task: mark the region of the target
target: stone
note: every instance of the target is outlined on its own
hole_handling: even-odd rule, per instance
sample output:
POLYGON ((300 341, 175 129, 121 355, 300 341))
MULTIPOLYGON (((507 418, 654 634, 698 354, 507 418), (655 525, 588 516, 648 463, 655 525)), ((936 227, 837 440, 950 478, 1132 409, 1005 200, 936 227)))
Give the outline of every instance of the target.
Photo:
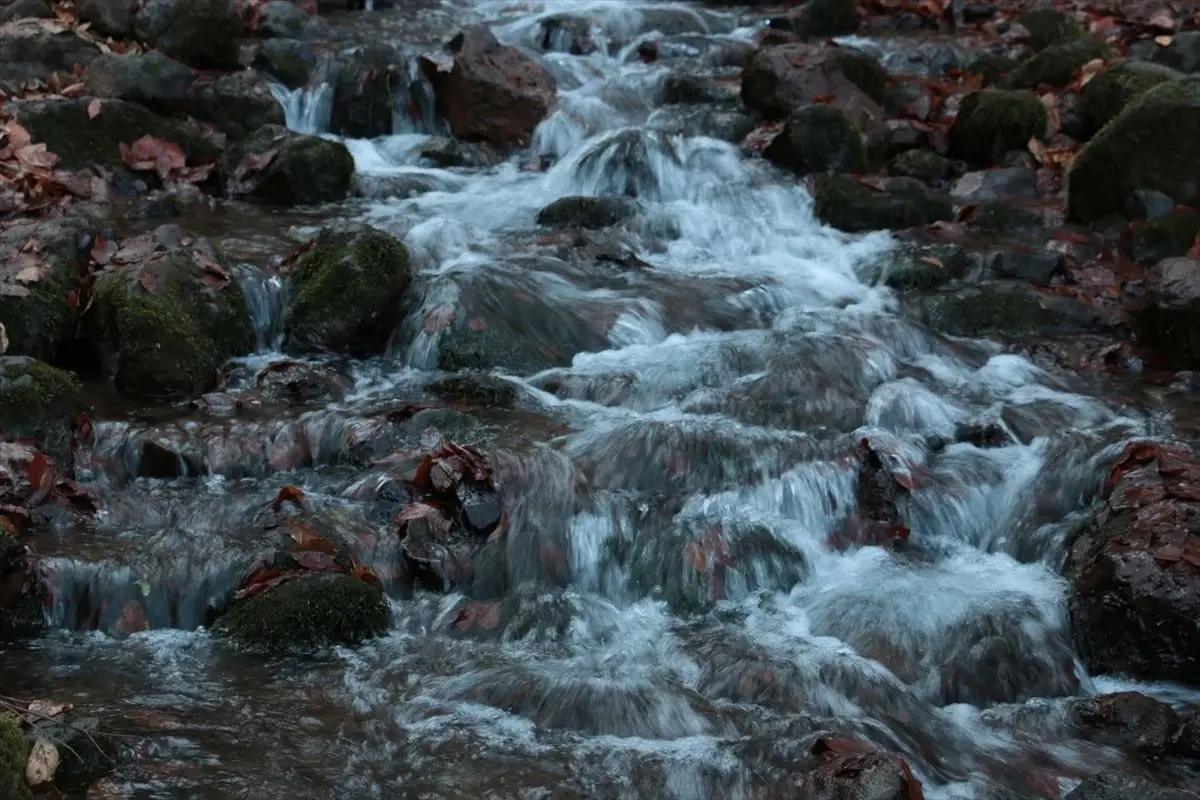
POLYGON ((1017 279, 1036 283, 1047 284, 1062 274, 1065 261, 1063 254, 1057 251, 1041 249, 1024 246, 1015 246, 1002 249, 992 257, 990 267, 990 271, 994 277, 1017 279))
POLYGON ((792 18, 792 30, 803 38, 822 38, 846 35, 857 31, 860 23, 856 0, 807 0, 792 18))
POLYGON ((737 87, 719 83, 714 77, 701 75, 672 73, 664 79, 661 94, 661 102, 665 104, 710 104, 734 102, 738 99, 737 87))
POLYGON ((1123 60, 1114 63, 1091 78, 1080 95, 1079 114, 1083 128, 1080 134, 1085 138, 1089 138, 1120 114, 1129 103, 1150 89, 1166 81, 1182 78, 1182 73, 1157 64, 1132 60, 1123 60))
POLYGON ((53 9, 43 0, 14 0, 9 5, 0 9, 0 24, 23 18, 50 19, 54 17, 53 9))
POLYGON ((1036 95, 1031 92, 1018 92, 989 89, 972 93, 964 99, 949 134, 950 155, 984 166, 990 166, 999 162, 1009 150, 1026 148, 1030 139, 1044 137, 1048 123, 1048 113, 1036 95))
POLYGON ((306 205, 343 200, 349 195, 353 187, 354 165, 353 157, 344 144, 319 137, 294 133, 279 125, 265 125, 246 139, 228 148, 218 164, 218 175, 227 196, 288 205, 306 205))
POLYGON ((889 175, 912 177, 927 183, 934 183, 950 178, 954 171, 954 165, 950 160, 929 149, 919 149, 901 153, 888 164, 887 170, 889 175))
POLYGON ((277 38, 302 38, 311 31, 314 18, 289 0, 270 0, 261 10, 258 24, 255 33, 264 39, 277 38))
POLYGON ((1067 717, 1090 738, 1107 745, 1138 754, 1150 760, 1160 759, 1172 750, 1181 727, 1179 717, 1169 705, 1139 692, 1121 692, 1071 701, 1067 717))
POLYGON ((1005 82, 1006 87, 1012 89, 1035 89, 1040 86, 1064 87, 1070 82, 1078 69, 1092 60, 1108 58, 1112 54, 1102 43, 1089 38, 1076 38, 1050 45, 1024 62, 1009 74, 1005 82))
POLYGON ((961 176, 951 190, 952 198, 961 203, 970 204, 1006 199, 1034 199, 1038 197, 1035 172, 1028 167, 1000 167, 992 169, 968 172, 961 176))
POLYGON ((31 438, 39 448, 60 463, 69 463, 71 434, 76 416, 82 408, 80 400, 80 384, 74 375, 26 356, 0 356, 0 429, 8 439, 31 438))
POLYGON ((180 109, 187 100, 189 91, 195 80, 193 69, 158 52, 143 54, 105 54, 94 60, 85 71, 83 79, 85 91, 95 97, 119 99, 138 103, 160 114, 168 115, 180 109))
POLYGON ((1146 266, 1152 266, 1165 259, 1186 256, 1200 235, 1200 212, 1191 209, 1176 211, 1172 201, 1170 213, 1133 226, 1131 237, 1130 252, 1135 261, 1146 266))
POLYGON ((466 28, 446 45, 446 52, 452 60, 448 73, 428 60, 424 61, 426 76, 434 88, 438 113, 448 124, 453 136, 469 141, 484 141, 503 147, 524 146, 530 142, 535 128, 554 108, 556 100, 556 82, 552 74, 518 49, 500 44, 486 26, 474 25, 466 28))
POLYGON ((30 750, 30 746, 21 728, 20 721, 15 715, 5 712, 0 714, 0 796, 12 800, 33 800, 33 795, 25 780, 24 774, 30 750))
MULTIPOLYGON (((1150 189, 1133 190, 1126 200, 1125 215, 1132 220, 1156 220, 1171 216, 1175 211, 1176 205, 1173 199, 1161 192, 1150 189)), ((1171 253, 1168 255, 1182 255, 1182 253, 1171 253)))
POLYGON ((285 124, 286 116, 283 108, 272 94, 265 77, 250 71, 243 71, 232 74, 196 81, 185 109, 194 118, 213 125, 232 140, 242 139, 265 126, 285 124))
POLYGON ((1184 369, 1200 367, 1200 259, 1181 257, 1164 259, 1147 272, 1145 307, 1136 317, 1134 327, 1138 341, 1156 352, 1172 367, 1184 369))
POLYGON ((982 76, 985 87, 997 84, 1019 66, 1019 62, 1011 57, 989 53, 984 53, 971 62, 964 70, 969 74, 982 76))
POLYGON ((849 175, 829 173, 817 176, 813 186, 814 212, 823 223, 847 232, 858 232, 887 229, 901 229, 953 218, 953 208, 947 199, 918 191, 904 191, 882 192, 862 184, 849 175))
POLYGON ((1083 27, 1069 13, 1049 6, 1028 10, 1017 19, 1029 32, 1030 46, 1036 51, 1041 51, 1051 45, 1061 41, 1082 38, 1085 34, 1083 27))
POLYGON ((985 201, 979 205, 968 221, 968 225, 975 229, 992 234, 1013 236, 1027 234, 1044 228, 1043 216, 1003 201, 985 201))
POLYGON ((1155 44, 1155 49, 1151 56, 1154 62, 1161 64, 1186 73, 1194 73, 1200 70, 1200 31, 1191 30, 1177 33, 1172 36, 1170 44, 1165 46, 1155 44))
POLYGON ((1189 791, 1161 786, 1139 776, 1111 771, 1106 771, 1088 778, 1066 796, 1064 800, 1200 800, 1200 794, 1189 791))
POLYGON ((1103 329, 1102 325, 1095 315, 1071 299, 1043 293, 1026 283, 997 281, 942 292, 922 297, 914 297, 902 306, 908 315, 937 331, 954 336, 979 337, 993 335, 1017 337, 1038 336, 1103 329))
POLYGON ((558 199, 541 210, 537 216, 537 224, 553 228, 573 228, 596 229, 617 225, 635 216, 639 210, 638 202, 631 198, 616 196, 593 197, 581 196, 572 196, 558 199))
POLYGON ((403 316, 401 300, 413 279, 408 250, 399 240, 389 234, 368 227, 352 227, 345 229, 326 229, 319 234, 314 245, 297 260, 290 273, 296 295, 285 317, 286 343, 290 350, 302 352, 334 352, 365 355, 380 353, 403 316))
POLYGON ((1143 93, 1093 138, 1075 158, 1068 172, 1068 211, 1071 218, 1083 222, 1094 222, 1106 216, 1123 213, 1128 194, 1138 189, 1153 189, 1164 193, 1182 205, 1200 205, 1200 182, 1195 178, 1200 172, 1200 81, 1183 80, 1163 83, 1143 93))
POLYGON ((565 52, 574 55, 588 55, 596 50, 596 45, 591 38, 592 21, 584 16, 564 13, 545 16, 539 22, 540 35, 537 40, 543 51, 565 52))
POLYGON ((145 43, 190 66, 202 69, 234 70, 239 68, 239 44, 243 31, 241 18, 233 0, 148 0, 133 19, 134 33, 145 43))
POLYGON ((72 73, 77 65, 85 67, 101 53, 96 46, 70 31, 50 32, 41 27, 38 20, 28 19, 9 23, 0 27, 0 81, 25 82, 31 80, 46 80, 55 72, 72 73))
POLYGON ((91 30, 102 36, 110 36, 116 39, 126 38, 132 31, 132 22, 134 14, 134 0, 77 0, 76 5, 77 15, 81 23, 91 24, 91 30))
POLYGON ((318 65, 318 58, 315 48, 308 42, 294 39, 275 38, 265 41, 256 52, 253 64, 257 68, 270 74, 290 89, 298 89, 308 84, 311 75, 318 65))
POLYGON ((393 134, 395 116, 396 86, 409 81, 403 56, 389 45, 371 44, 343 55, 337 64, 330 118, 330 132, 351 138, 372 138, 393 134))
POLYGON ((833 170, 841 172, 862 172, 866 170, 866 153, 861 132, 840 109, 825 104, 813 104, 801 108, 790 115, 782 131, 763 152, 764 157, 776 164, 800 174, 833 170))

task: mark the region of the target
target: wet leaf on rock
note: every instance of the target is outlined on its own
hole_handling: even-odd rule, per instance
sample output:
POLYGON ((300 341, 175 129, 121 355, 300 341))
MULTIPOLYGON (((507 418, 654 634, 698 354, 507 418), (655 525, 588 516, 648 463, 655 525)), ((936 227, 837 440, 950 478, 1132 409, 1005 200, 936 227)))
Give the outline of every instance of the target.
POLYGON ((155 171, 161 181, 166 182, 174 172, 182 170, 186 167, 186 157, 182 149, 174 143, 151 136, 144 136, 130 145, 119 143, 123 163, 133 171, 155 171))
POLYGON ((272 503, 272 508, 274 512, 279 512, 284 504, 289 502, 302 509, 305 507, 305 493, 297 487, 289 485, 285 485, 280 491, 272 503))
POLYGON ((95 263, 101 266, 107 266, 112 260, 120 248, 116 242, 111 240, 106 240, 98 237, 90 252, 90 256, 95 263))
POLYGON ((30 703, 27 710, 31 714, 39 718, 52 718, 73 709, 73 704, 40 699, 36 699, 30 703))
POLYGON ((475 626, 488 630, 493 630, 499 627, 501 620, 501 608, 498 602, 478 602, 468 604, 459 609, 454 622, 454 626, 461 630, 466 631, 475 626))
POLYGON ((321 572, 338 571, 339 567, 334 558, 331 554, 314 550, 303 550, 299 552, 293 549, 292 556, 293 560, 307 570, 321 572))
POLYGON ((1154 556, 1157 561, 1168 563, 1174 563, 1180 561, 1183 555, 1183 549, 1176 545, 1165 545, 1154 551, 1154 556))
POLYGON ((60 757, 57 747, 50 740, 40 736, 32 747, 25 769, 25 777, 28 784, 33 787, 41 786, 52 781, 60 766, 60 757))
POLYGON ((94 119, 100 112, 102 108, 103 102, 99 97, 90 102, 87 108, 89 119, 94 119))

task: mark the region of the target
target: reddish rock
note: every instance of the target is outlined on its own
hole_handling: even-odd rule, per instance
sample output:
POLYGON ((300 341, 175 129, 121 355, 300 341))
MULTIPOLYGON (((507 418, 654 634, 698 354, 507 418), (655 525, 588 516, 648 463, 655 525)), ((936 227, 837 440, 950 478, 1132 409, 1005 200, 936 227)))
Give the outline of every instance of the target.
POLYGON ((1086 665, 1096 673, 1117 673, 1148 679, 1200 684, 1200 566, 1200 459, 1187 450, 1153 443, 1130 443, 1104 484, 1101 508, 1076 536, 1067 558, 1066 573, 1071 582, 1070 613, 1074 636, 1086 665))
POLYGON ((795 781, 791 798, 810 800, 834 800, 838 798, 854 798, 858 800, 923 800, 924 796, 920 782, 914 777, 907 763, 899 755, 882 751, 871 744, 860 740, 841 737, 819 738, 812 751, 814 762, 804 775, 795 781))
POLYGON ((447 121, 454 136, 468 141, 485 141, 504 146, 527 145, 535 128, 555 105, 556 83, 552 75, 537 63, 516 48, 500 44, 486 26, 474 25, 466 28, 446 45, 452 61, 439 63, 429 58, 422 60, 427 76, 435 88, 439 115, 447 121))
POLYGON ((1136 753, 1150 759, 1159 759, 1173 750, 1181 728, 1180 720, 1174 710, 1167 704, 1138 692, 1121 692, 1071 701, 1069 714, 1072 723, 1083 729, 1087 735, 1102 743, 1136 753))

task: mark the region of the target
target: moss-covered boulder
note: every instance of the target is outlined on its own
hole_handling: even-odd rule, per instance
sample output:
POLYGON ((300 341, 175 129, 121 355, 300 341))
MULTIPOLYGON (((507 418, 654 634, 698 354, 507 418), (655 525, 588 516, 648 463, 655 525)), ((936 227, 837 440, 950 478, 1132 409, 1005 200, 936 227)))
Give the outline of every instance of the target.
POLYGON ((290 273, 295 296, 285 318, 288 347, 293 350, 346 352, 361 355, 380 353, 402 316, 401 301, 413 278, 407 249, 397 238, 378 230, 363 226, 322 231, 313 244, 296 262, 290 273))
POLYGON ((95 285, 95 330, 108 363, 108 373, 120 388, 145 395, 195 395, 211 389, 217 379, 217 370, 227 359, 252 352, 256 340, 241 285, 203 240, 193 248, 182 247, 153 254, 142 263, 103 274, 95 285))
POLYGON ((68 295, 77 285, 77 260, 86 258, 94 223, 79 216, 50 221, 19 223, 0 232, 0 261, 6 268, 0 269, 0 321, 4 324, 9 342, 8 354, 29 356, 43 360, 54 360, 75 332, 75 313, 69 306, 68 295), (26 269, 36 267, 37 280, 27 280, 30 276, 26 269))
POLYGON ((80 407, 80 385, 72 373, 56 369, 34 359, 21 356, 0 357, 0 430, 5 438, 32 437, 51 457, 59 458, 68 451, 70 437, 70 428, 80 407))
POLYGON ((857 0, 808 0, 793 19, 793 30, 802 37, 829 37, 850 34, 858 30, 860 22, 857 11, 857 0))
POLYGON ((1185 256, 1200 234, 1200 212, 1193 210, 1180 210, 1155 219, 1148 220, 1134 228, 1131 238, 1131 255, 1140 264, 1151 266, 1164 259, 1185 256))
POLYGON ((948 199, 913 188, 905 187, 894 191, 883 192, 864 185, 849 175, 834 173, 817 175, 813 186, 814 212, 822 222, 844 231, 853 232, 888 229, 901 229, 954 218, 953 208, 948 199))
POLYGON ((593 197, 587 196, 569 196, 554 201, 541 210, 537 216, 537 223, 542 226, 556 228, 575 228, 598 229, 617 225, 635 216, 639 210, 638 203, 631 198, 614 196, 593 197))
POLYGON ((1048 125, 1048 113, 1036 95, 1030 92, 988 89, 970 94, 963 101, 949 134, 949 147, 952 155, 976 164, 988 166, 999 163, 1007 151, 1025 149, 1031 138, 1044 136, 1048 125))
POLYGON ((1139 343, 1157 352, 1170 366, 1181 369, 1193 369, 1200 366, 1200 259, 1186 258, 1169 258, 1160 262, 1149 271, 1146 280, 1146 307, 1135 320, 1135 330, 1139 343))
POLYGON ((906 314, 940 332, 955 336, 978 337, 989 335, 1019 337, 1057 333, 1072 333, 1103 328, 1096 316, 1071 299, 1042 293, 1025 283, 994 282, 913 298, 904 305, 906 314))
POLYGON ((832 98, 829 103, 844 109, 862 129, 867 130, 861 115, 875 115, 878 120, 884 119, 881 107, 888 99, 889 77, 877 60, 867 54, 845 48, 823 45, 797 43, 760 48, 748 59, 742 73, 741 98, 748 108, 770 118, 782 119, 820 97, 832 98))
POLYGON ((1077 38, 1050 45, 1024 62, 1008 76, 1004 84, 1011 89, 1033 89, 1042 85, 1061 87, 1069 83, 1078 69, 1090 61, 1109 57, 1111 53, 1102 43, 1090 38, 1077 38))
POLYGON ((1031 232, 1044 227, 1043 219, 1039 214, 1004 201, 987 201, 978 206, 968 223, 972 228, 991 234, 1012 236, 1031 232))
POLYGON ((1010 57, 996 54, 984 53, 975 59, 966 67, 965 72, 969 74, 982 76, 985 86, 990 86, 998 83, 1017 68, 1021 63, 1010 57))
POLYGON ((285 205, 304 205, 339 201, 348 196, 353 186, 354 159, 344 144, 319 137, 293 133, 280 125, 267 125, 259 129, 247 139, 228 148, 219 163, 219 176, 227 196, 285 205))
POLYGON ((194 71, 187 66, 159 52, 152 52, 144 54, 105 54, 94 60, 85 71, 83 83, 86 92, 98 98, 112 98, 139 103, 159 113, 169 115, 182 107, 195 80, 194 71))
POLYGON ((93 59, 100 55, 100 50, 93 44, 68 29, 55 32, 43 28, 40 20, 26 19, 5 24, 0 31, 0 81, 13 81, 46 80, 56 71, 71 73, 76 65, 86 66, 93 59))
POLYGON ((5 107, 30 134, 33 142, 46 144, 48 150, 59 156, 59 166, 72 171, 97 165, 113 168, 122 166, 121 144, 128 145, 145 136, 152 136, 179 145, 190 163, 214 160, 219 151, 213 144, 174 121, 163 119, 138 103, 115 99, 102 100, 94 117, 89 110, 93 98, 73 98, 11 101, 5 107))
POLYGON ((385 632, 390 622, 389 607, 381 587, 345 574, 313 574, 283 583, 259 595, 235 602, 214 624, 213 632, 253 648, 275 651, 312 649, 340 645, 354 645, 385 632))
POLYGON ((1171 37, 1168 45, 1161 45, 1156 42, 1150 58, 1155 62, 1186 73, 1192 73, 1200 71, 1200 31, 1194 30, 1180 32, 1171 37))
POLYGON ((1019 21, 1029 32, 1029 42, 1035 51, 1040 51, 1053 44, 1066 40, 1071 40, 1083 37, 1085 32, 1082 26, 1070 15, 1059 9, 1044 7, 1029 10, 1019 17, 1019 21))
POLYGON ((950 178, 954 172, 953 162, 931 150, 925 149, 918 149, 904 152, 896 156, 888 165, 887 170, 890 175, 904 177, 910 177, 929 183, 933 183, 950 178))
POLYGON ((198 81, 193 85, 186 106, 187 113, 199 120, 210 123, 233 140, 242 139, 266 125, 284 126, 286 119, 284 109, 271 93, 267 78, 250 70, 236 73, 198 81))
POLYGON ((832 170, 843 172, 861 172, 866 170, 866 152, 861 133, 842 110, 823 104, 813 104, 795 111, 789 118, 783 130, 764 151, 764 156, 778 165, 802 174, 832 170))
POLYGON ((1184 80, 1164 83, 1145 92, 1099 132, 1075 159, 1068 174, 1069 215, 1074 219, 1087 222, 1123 212, 1128 195, 1136 189, 1154 189, 1164 193, 1182 205, 1200 205, 1200 92, 1200 81, 1184 80))
POLYGON ((1084 135, 1089 137, 1117 116, 1132 101, 1150 89, 1166 81, 1180 79, 1183 75, 1167 67, 1147 62, 1125 60, 1114 64, 1092 78, 1081 93, 1079 111, 1084 135))
POLYGON ((9 800, 33 800, 33 795, 24 778, 25 769, 29 754, 30 747, 20 726, 20 722, 16 716, 8 712, 0 714, 0 796, 9 800))
POLYGON ((242 23, 235 0, 148 0, 133 20, 134 33, 145 43, 176 59, 196 68, 233 70, 239 68, 239 42, 243 32, 242 23))

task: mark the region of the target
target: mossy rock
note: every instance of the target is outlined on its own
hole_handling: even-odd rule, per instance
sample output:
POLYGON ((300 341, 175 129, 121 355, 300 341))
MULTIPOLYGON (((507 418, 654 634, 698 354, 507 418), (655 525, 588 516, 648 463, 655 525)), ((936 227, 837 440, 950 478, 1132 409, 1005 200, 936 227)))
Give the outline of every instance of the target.
POLYGON ((969 265, 969 257, 963 248, 954 244, 928 244, 907 242, 864 265, 860 273, 870 283, 882 282, 889 287, 902 291, 911 290, 932 289, 962 277, 969 265))
POLYGON ((21 728, 19 719, 13 714, 5 712, 0 715, 0 796, 8 800, 33 800, 33 795, 24 778, 24 773, 30 750, 30 746, 21 728))
POLYGON ((290 273, 295 295, 285 317, 288 346, 294 350, 347 352, 358 355, 379 354, 402 317, 401 299, 411 282, 412 275, 407 248, 396 238, 379 230, 363 226, 341 229, 326 229, 319 234, 311 248, 301 256, 290 273))
POLYGON ((152 136, 179 145, 190 163, 214 160, 219 153, 215 145, 174 122, 159 117, 138 103, 114 99, 102 100, 95 118, 88 113, 92 98, 76 98, 12 101, 5 106, 28 131, 34 142, 46 144, 47 149, 58 156, 60 167, 71 171, 97 165, 114 168, 123 166, 120 144, 128 145, 145 136, 152 136))
POLYGON ((848 232, 860 232, 885 229, 901 229, 954 218, 953 208, 948 199, 918 191, 879 192, 860 183, 848 175, 828 173, 816 176, 813 190, 815 215, 824 223, 848 232))
POLYGON ((537 223, 542 226, 554 228, 573 228, 598 229, 617 225, 638 214, 639 207, 636 201, 630 198, 613 196, 593 197, 585 196, 571 196, 558 199, 541 210, 537 216, 537 223))
POLYGON ((1099 328, 1096 319, 1081 306, 1070 299, 1040 294, 1024 283, 995 282, 941 293, 917 299, 908 306, 908 312, 933 329, 949 335, 971 337, 994 335, 1017 337, 1055 333, 1070 333, 1099 328))
POLYGON ((224 69, 233 70, 239 68, 239 43, 243 32, 241 19, 234 0, 149 0, 133 20, 134 32, 146 43, 190 66, 202 69, 224 69))
POLYGON ((973 60, 964 71, 969 74, 979 75, 983 77, 984 85, 993 85, 1014 71, 1021 63, 1008 56, 986 53, 973 60))
MULTIPOLYGON (((456 320, 439 339, 437 351, 437 367, 448 372, 464 370, 488 370, 500 367, 517 374, 528 375, 553 367, 562 367, 570 364, 574 348, 567 346, 552 349, 540 346, 535 342, 512 332, 492 326, 477 329, 468 322, 456 320)), ((578 337, 568 331, 563 334, 562 342, 570 342, 578 337)))
POLYGON ((970 221, 971 227, 989 233, 1001 235, 1009 235, 1041 229, 1044 225, 1042 217, 1032 211, 1014 206, 1005 201, 990 201, 979 205, 970 221))
POLYGON ((1186 254, 1200 234, 1200 212, 1192 210, 1185 210, 1147 221, 1132 232, 1131 254, 1139 264, 1151 266, 1166 258, 1179 257, 1186 254))
POLYGON ((214 282, 189 251, 183 248, 154 255, 143 264, 103 274, 95 286, 95 310, 101 347, 111 359, 110 374, 119 387, 141 395, 197 395, 213 387, 218 369, 227 359, 252 352, 256 340, 241 284, 235 278, 223 284, 214 282))
POLYGON ((45 452, 59 460, 69 451, 70 427, 80 407, 80 386, 74 375, 30 358, 18 356, 0 357, 0 428, 5 438, 32 437, 45 452))
POLYGON ((1048 113, 1038 97, 1031 92, 988 89, 969 94, 963 101, 949 135, 950 154, 973 163, 989 166, 1000 163, 1006 151, 1026 149, 1030 139, 1044 137, 1048 123, 1048 113))
POLYGON ((887 105, 891 78, 878 59, 867 53, 849 48, 839 48, 835 51, 836 61, 846 78, 873 100, 881 105, 887 105))
POLYGON ((284 109, 272 94, 265 77, 250 71, 244 71, 207 80, 197 81, 192 87, 185 111, 195 118, 213 125, 232 140, 240 140, 266 125, 285 125, 286 117, 284 109))
POLYGON ((888 165, 888 173, 893 176, 908 177, 914 178, 928 183, 932 183, 949 178, 953 172, 953 165, 950 160, 931 150, 925 149, 918 149, 904 152, 896 156, 888 165))
POLYGON ((77 284, 77 259, 87 257, 80 245, 86 245, 96 223, 79 216, 37 223, 20 223, 0 233, 0 259, 16 261, 20 250, 31 240, 41 245, 40 260, 48 269, 39 281, 23 285, 29 294, 22 296, 7 292, 0 293, 0 320, 5 326, 9 343, 8 354, 24 355, 46 361, 54 360, 73 335, 76 323, 75 312, 68 306, 68 294, 77 284))
POLYGON ((1147 271, 1145 308, 1135 317, 1134 328, 1139 344, 1157 352, 1169 367, 1177 369, 1194 369, 1200 366, 1200 259, 1180 258, 1169 258, 1163 260, 1147 271))
POLYGON ((790 116, 783 130, 764 151, 764 156, 773 162, 801 174, 832 170, 846 172, 861 172, 866 170, 866 151, 860 131, 841 110, 825 104, 813 104, 799 109, 790 116))
POLYGON ((1011 89, 1033 89, 1042 85, 1061 87, 1069 83, 1078 69, 1092 60, 1111 56, 1111 52, 1101 42, 1088 38, 1078 38, 1050 45, 1024 62, 1008 76, 1004 84, 1011 89))
POLYGON ((1150 89, 1164 82, 1183 78, 1182 74, 1167 67, 1146 62, 1132 61, 1123 61, 1112 65, 1092 78, 1085 87, 1080 97, 1080 115, 1085 135, 1090 137, 1122 112, 1129 103, 1150 89))
POLYGON ((273 76, 290 89, 297 89, 307 84, 310 76, 318 63, 318 57, 315 49, 311 43, 293 39, 277 38, 264 41, 255 56, 254 66, 273 76))
POLYGON ((1026 12, 1019 17, 1019 22, 1030 32, 1030 44, 1035 51, 1041 51, 1051 45, 1059 42, 1083 37, 1085 32, 1082 26, 1070 15, 1063 11, 1052 8, 1036 8, 1026 12))
POLYGON ((794 22, 794 29, 799 35, 807 37, 829 37, 850 34, 858 30, 860 22, 857 12, 857 0, 809 0, 803 7, 800 14, 794 22))
POLYGON ((264 125, 245 140, 229 148, 219 163, 221 180, 227 195, 278 204, 303 205, 340 201, 348 195, 353 185, 354 173, 354 159, 344 144, 315 136, 296 134, 279 125, 264 125))
POLYGON ((1109 215, 1123 213, 1128 195, 1136 189, 1153 189, 1164 193, 1181 205, 1200 204, 1200 87, 1200 81, 1190 79, 1163 83, 1145 92, 1099 132, 1076 157, 1068 173, 1069 215, 1079 221, 1092 222, 1109 215))
POLYGON ((315 649, 338 645, 355 645, 386 632, 390 621, 390 612, 387 600, 379 587, 345 574, 315 574, 286 582, 259 595, 236 602, 213 624, 213 632, 253 648, 274 651, 315 649))

